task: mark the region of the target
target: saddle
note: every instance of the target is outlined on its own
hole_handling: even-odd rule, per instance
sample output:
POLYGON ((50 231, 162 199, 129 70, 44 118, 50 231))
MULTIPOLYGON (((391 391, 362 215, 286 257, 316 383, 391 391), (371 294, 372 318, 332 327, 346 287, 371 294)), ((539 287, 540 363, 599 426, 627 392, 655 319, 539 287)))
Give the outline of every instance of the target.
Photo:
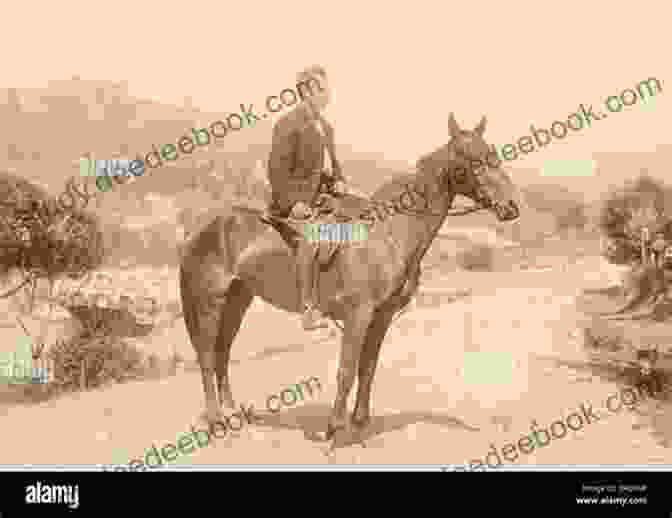
MULTIPOLYGON (((300 239, 306 239, 306 224, 313 224, 346 223, 359 220, 363 210, 369 204, 368 200, 349 195, 339 196, 322 193, 310 207, 311 213, 308 217, 301 219, 284 214, 274 213, 271 209, 258 217, 262 222, 271 226, 277 231, 292 250, 296 250, 300 239)), ((339 251, 346 245, 342 242, 326 241, 318 241, 313 245, 317 248, 316 255, 321 271, 327 271, 339 251)))

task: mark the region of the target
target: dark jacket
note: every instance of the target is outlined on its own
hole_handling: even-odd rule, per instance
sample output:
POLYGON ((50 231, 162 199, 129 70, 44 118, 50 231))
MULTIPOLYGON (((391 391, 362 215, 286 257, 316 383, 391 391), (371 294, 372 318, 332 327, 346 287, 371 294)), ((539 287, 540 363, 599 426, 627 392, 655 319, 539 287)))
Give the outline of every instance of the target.
POLYGON ((272 190, 273 209, 286 214, 296 202, 301 201, 308 203, 313 197, 319 184, 319 173, 323 166, 325 149, 330 155, 334 177, 345 182, 335 152, 333 127, 325 120, 321 119, 325 134, 324 138, 315 126, 312 115, 307 106, 301 105, 280 118, 274 126, 272 146, 268 164, 268 175, 272 190))

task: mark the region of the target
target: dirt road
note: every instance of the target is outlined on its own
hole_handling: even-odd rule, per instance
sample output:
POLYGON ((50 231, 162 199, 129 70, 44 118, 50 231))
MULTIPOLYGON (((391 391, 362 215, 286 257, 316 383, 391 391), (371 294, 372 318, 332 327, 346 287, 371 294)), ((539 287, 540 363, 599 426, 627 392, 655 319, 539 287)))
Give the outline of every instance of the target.
MULTIPOLYGON (((374 421, 365 448, 359 445, 343 447, 326 457, 326 445, 307 440, 303 433, 324 429, 334 394, 339 347, 337 338, 305 336, 295 318, 255 303, 233 348, 232 385, 236 401, 264 409, 266 398, 306 378, 318 377, 324 390, 313 399, 285 409, 262 425, 247 426, 234 437, 218 440, 209 446, 177 459, 174 464, 381 464, 404 463, 458 464, 485 457, 493 443, 498 450, 528 434, 533 419, 543 428, 579 409, 583 403, 603 408, 608 397, 621 389, 616 384, 561 365, 565 362, 586 360, 577 341, 571 337, 579 317, 573 300, 581 288, 600 288, 607 279, 594 275, 595 265, 588 259, 565 268, 558 266, 544 270, 497 273, 458 273, 431 280, 431 290, 472 289, 472 296, 450 303, 439 300, 420 305, 393 325, 384 344, 374 386, 373 403, 374 421)), ((159 448, 188 431, 204 401, 198 372, 185 372, 170 378, 119 385, 33 406, 1 409, 0 463, 5 464, 117 464, 141 455, 154 444, 159 448)), ((672 453, 652 427, 661 425, 648 406, 643 415, 625 409, 522 456, 514 464, 672 464, 672 453)), ((186 340, 183 329, 173 339, 186 340)))

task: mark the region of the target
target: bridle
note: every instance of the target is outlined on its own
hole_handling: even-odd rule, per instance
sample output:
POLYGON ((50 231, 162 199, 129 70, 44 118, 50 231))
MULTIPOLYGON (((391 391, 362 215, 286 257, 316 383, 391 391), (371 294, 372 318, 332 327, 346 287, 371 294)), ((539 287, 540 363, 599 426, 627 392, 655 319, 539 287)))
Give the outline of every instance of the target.
POLYGON ((476 185, 474 189, 475 198, 468 196, 474 204, 470 207, 456 209, 452 208, 452 204, 456 195, 459 194, 456 184, 456 180, 454 170, 443 168, 438 175, 438 180, 436 184, 440 192, 443 189, 449 190, 445 194, 450 201, 450 205, 444 214, 431 211, 429 207, 425 210, 405 209, 399 213, 410 215, 423 216, 427 215, 439 217, 458 216, 466 215, 478 211, 490 209, 494 204, 489 196, 485 193, 485 189, 479 175, 474 170, 472 173, 476 185))

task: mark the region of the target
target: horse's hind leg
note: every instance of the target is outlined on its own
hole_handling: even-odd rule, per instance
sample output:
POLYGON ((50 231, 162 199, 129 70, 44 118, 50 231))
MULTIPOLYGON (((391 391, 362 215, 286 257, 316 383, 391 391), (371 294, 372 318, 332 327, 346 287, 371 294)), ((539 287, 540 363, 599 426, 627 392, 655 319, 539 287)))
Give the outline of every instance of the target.
POLYGON ((218 302, 216 297, 199 288, 193 275, 180 268, 180 287, 186 328, 197 356, 201 372, 206 407, 204 418, 210 426, 219 419, 219 406, 215 385, 215 345, 220 328, 221 306, 218 302))
POLYGON ((362 352, 358 370, 358 384, 356 401, 354 411, 352 417, 352 423, 355 428, 362 429, 368 425, 370 421, 370 404, 373 381, 378 362, 381 346, 388 330, 394 314, 394 310, 387 310, 381 309, 375 313, 374 317, 368 329, 362 352))
POLYGON ((235 404, 232 394, 229 378, 229 366, 231 346, 240 328, 243 319, 254 297, 253 292, 241 281, 235 279, 226 295, 226 302, 220 312, 220 328, 215 347, 215 367, 219 397, 222 407, 233 409, 235 404))
POLYGON ((210 426, 220 418, 220 408, 215 387, 215 373, 216 359, 215 346, 220 325, 221 313, 220 308, 212 302, 203 302, 202 307, 198 309, 198 324, 196 332, 192 334, 192 342, 196 349, 201 370, 202 381, 205 395, 206 412, 204 417, 210 426))

